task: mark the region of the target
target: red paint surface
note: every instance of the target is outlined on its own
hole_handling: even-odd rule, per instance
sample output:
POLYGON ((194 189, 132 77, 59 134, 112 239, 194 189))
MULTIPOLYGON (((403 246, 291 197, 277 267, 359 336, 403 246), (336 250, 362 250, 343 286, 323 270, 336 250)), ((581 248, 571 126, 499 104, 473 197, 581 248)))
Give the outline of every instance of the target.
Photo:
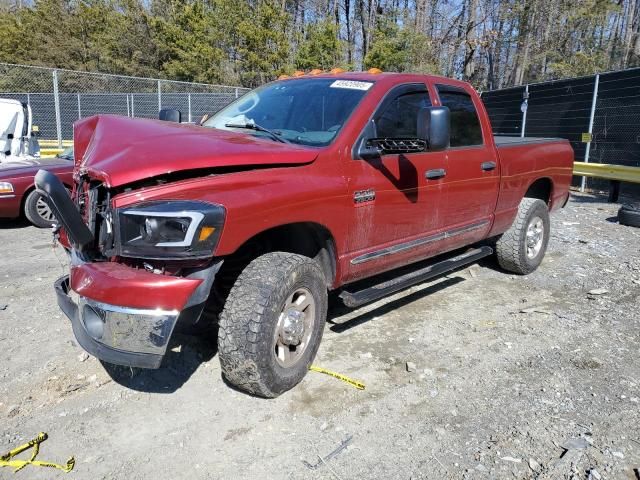
MULTIPOLYGON (((212 130, 200 127, 108 116, 95 117, 76 123, 75 136, 77 160, 81 169, 113 186, 122 185, 174 171, 223 166, 261 165, 267 168, 217 175, 202 176, 157 186, 137 189, 113 196, 114 207, 129 206, 145 200, 196 199, 224 205, 228 214, 215 256, 231 255, 244 243, 260 232, 288 223, 311 222, 324 226, 332 235, 337 256, 335 288, 345 283, 460 247, 503 232, 510 227, 525 191, 538 178, 549 178, 553 183, 553 209, 566 197, 571 179, 573 155, 569 142, 563 141, 496 149, 487 115, 477 93, 466 83, 439 77, 407 74, 345 74, 330 77, 376 82, 329 146, 320 148, 286 145, 246 134, 212 130), (387 91, 398 84, 417 82, 427 85, 434 106, 440 103, 432 84, 449 84, 464 88, 471 94, 480 116, 484 139, 484 146, 404 155, 386 155, 375 161, 353 160, 352 146, 387 91), (448 239, 354 266, 350 261, 361 255, 410 240, 479 222, 487 221, 486 227, 448 239), (374 201, 359 205, 353 203, 354 192, 373 188, 377 194, 374 201), (423 173, 434 168, 445 168, 448 176, 439 180, 427 180, 423 173), (493 172, 482 172, 480 163, 494 160, 498 166, 493 172)), ((134 302, 136 295, 127 295, 125 286, 121 293, 134 302)), ((142 278, 135 285, 139 290, 143 288, 142 278)), ((110 295, 116 295, 115 287, 109 287, 110 295)))
POLYGON ((114 305, 143 309, 182 310, 190 297, 201 282, 199 279, 190 279, 156 274, 112 262, 84 263, 71 268, 71 288, 79 294, 93 300, 114 305))
POLYGON ((144 179, 179 171, 209 168, 277 164, 302 164, 312 162, 318 153, 315 149, 275 142, 273 140, 257 138, 246 134, 156 120, 132 118, 110 115, 100 115, 77 121, 74 126, 75 159, 80 171, 86 171, 93 177, 102 180, 111 188, 144 179))
POLYGON ((14 197, 4 197, 0 194, 0 217, 15 218, 22 214, 21 208, 24 197, 30 193, 34 188, 34 179, 35 175, 39 169, 45 169, 57 175, 65 185, 71 187, 73 183, 72 177, 73 169, 73 162, 67 160, 56 158, 33 159, 27 163, 8 163, 0 165, 0 182, 9 182, 13 185, 14 191, 14 197))

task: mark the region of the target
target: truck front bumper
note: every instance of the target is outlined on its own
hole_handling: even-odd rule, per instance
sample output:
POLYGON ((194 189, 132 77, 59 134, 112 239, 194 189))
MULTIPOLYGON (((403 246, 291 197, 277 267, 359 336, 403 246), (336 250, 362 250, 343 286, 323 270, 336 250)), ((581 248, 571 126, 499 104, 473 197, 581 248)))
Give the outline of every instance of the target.
POLYGON ((90 354, 108 363, 143 368, 155 369, 159 367, 166 351, 167 346, 177 320, 179 312, 158 310, 158 311, 127 308, 92 301, 86 298, 78 296, 78 301, 74 301, 70 294, 69 275, 58 278, 54 286, 57 296, 58 305, 71 321, 74 334, 81 347, 90 354))
POLYGON ((211 268, 207 273, 211 275, 210 282, 203 278, 189 278, 160 275, 134 269, 124 265, 110 262, 96 262, 72 266, 71 273, 58 279, 54 285, 59 306, 71 321, 74 334, 79 344, 90 354, 106 362, 126 366, 154 369, 159 367, 166 352, 171 336, 178 321, 197 321, 206 300, 215 272, 211 268))

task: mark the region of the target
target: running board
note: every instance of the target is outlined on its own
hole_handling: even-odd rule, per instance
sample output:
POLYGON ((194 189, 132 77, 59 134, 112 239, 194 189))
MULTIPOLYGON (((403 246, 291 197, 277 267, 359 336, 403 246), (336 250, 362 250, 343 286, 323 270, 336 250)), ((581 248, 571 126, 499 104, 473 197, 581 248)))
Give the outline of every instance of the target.
POLYGON ((484 257, 491 255, 493 251, 492 247, 484 246, 482 247, 470 250, 464 253, 392 279, 362 290, 354 292, 342 291, 339 296, 343 301, 346 306, 353 308, 366 304, 402 290, 412 286, 426 281, 443 274, 473 263, 484 257))

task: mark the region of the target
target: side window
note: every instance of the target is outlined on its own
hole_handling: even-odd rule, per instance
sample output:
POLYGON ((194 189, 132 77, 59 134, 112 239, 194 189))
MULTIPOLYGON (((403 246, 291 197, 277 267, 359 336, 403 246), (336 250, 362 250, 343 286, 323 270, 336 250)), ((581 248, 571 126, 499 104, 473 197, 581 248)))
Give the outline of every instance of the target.
POLYGON ((436 85, 442 105, 450 109, 451 124, 450 139, 450 146, 455 147, 479 145, 483 145, 483 140, 481 128, 477 113, 470 95, 462 89, 444 85, 436 85))
POLYGON ((417 117, 418 111, 422 108, 431 106, 431 102, 427 92, 416 92, 403 94, 395 98, 373 117, 376 128, 376 133, 379 138, 417 138, 417 117))

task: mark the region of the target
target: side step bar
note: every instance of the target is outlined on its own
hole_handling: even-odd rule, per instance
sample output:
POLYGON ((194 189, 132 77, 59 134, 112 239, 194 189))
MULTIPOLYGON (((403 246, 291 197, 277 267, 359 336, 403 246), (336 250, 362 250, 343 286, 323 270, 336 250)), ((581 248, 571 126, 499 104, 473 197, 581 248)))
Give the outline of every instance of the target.
POLYGON ((343 301, 346 306, 353 308, 369 303, 417 284, 421 283, 443 274, 460 268, 464 266, 475 262, 484 257, 491 255, 493 251, 492 247, 484 246, 482 247, 470 250, 464 253, 392 279, 362 290, 354 292, 342 291, 339 296, 343 301))

